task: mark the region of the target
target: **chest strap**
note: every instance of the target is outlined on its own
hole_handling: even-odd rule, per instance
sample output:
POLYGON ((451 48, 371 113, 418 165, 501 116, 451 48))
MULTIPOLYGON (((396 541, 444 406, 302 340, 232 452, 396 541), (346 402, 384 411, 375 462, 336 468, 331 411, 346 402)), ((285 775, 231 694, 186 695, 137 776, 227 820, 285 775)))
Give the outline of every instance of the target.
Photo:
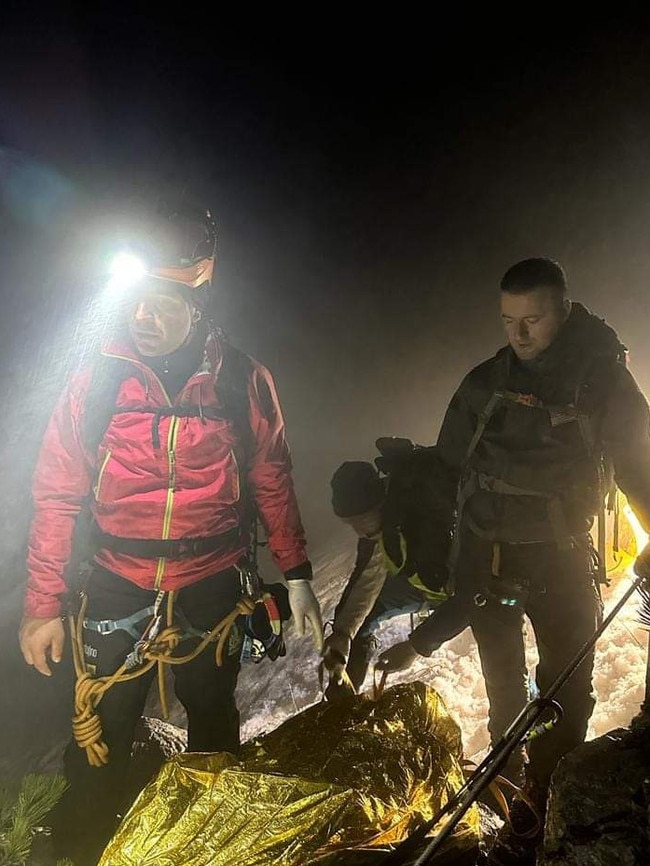
POLYGON ((152 442, 155 449, 159 450, 161 446, 159 429, 161 419, 169 417, 188 418, 199 417, 204 423, 206 419, 224 421, 232 420, 223 411, 215 407, 198 405, 178 406, 177 405, 157 407, 144 405, 132 407, 118 407, 113 411, 112 415, 131 414, 150 414, 152 418, 152 442))

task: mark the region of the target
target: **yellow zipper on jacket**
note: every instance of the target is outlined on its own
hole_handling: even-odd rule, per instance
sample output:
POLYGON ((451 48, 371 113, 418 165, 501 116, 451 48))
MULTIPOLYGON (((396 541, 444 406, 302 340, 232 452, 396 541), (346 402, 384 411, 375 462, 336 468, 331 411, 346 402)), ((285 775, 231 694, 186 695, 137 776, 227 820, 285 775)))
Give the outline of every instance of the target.
MULTIPOLYGON (((170 536, 175 483, 176 479, 176 455, 175 451, 178 437, 180 417, 172 415, 167 439, 168 473, 169 478, 166 501, 163 519, 162 540, 168 540, 170 536)), ((162 382, 153 370, 136 359, 104 351, 105 356, 121 359, 137 365, 144 369, 146 373, 151 374, 158 384, 169 406, 174 406, 162 382)), ((156 590, 160 589, 167 561, 165 557, 159 557, 157 563, 154 584, 156 590)))
MULTIPOLYGON (((170 425, 167 440, 168 470, 168 484, 166 501, 163 519, 162 540, 168 540, 170 536, 176 476, 176 456, 175 451, 177 443, 180 420, 178 416, 171 416, 170 425)), ((166 557, 160 557, 158 561, 155 578, 155 589, 160 589, 166 565, 166 557)))
MULTIPOLYGON (((167 442, 169 479, 165 509, 163 519, 163 525, 162 540, 167 539, 171 522, 171 515, 173 503, 173 497, 175 478, 175 455, 174 451, 176 443, 178 418, 172 415, 167 442)), ((146 375, 151 375, 159 385, 168 406, 172 406, 173 404, 162 382, 152 369, 136 359, 111 352, 102 352, 105 356, 127 361, 143 369, 146 375)), ((166 557, 158 557, 154 581, 155 588, 159 590, 165 571, 166 557)))
POLYGON ((99 495, 104 473, 107 465, 111 457, 112 452, 111 449, 107 449, 99 471, 95 485, 93 490, 93 494, 96 501, 99 501, 99 495))

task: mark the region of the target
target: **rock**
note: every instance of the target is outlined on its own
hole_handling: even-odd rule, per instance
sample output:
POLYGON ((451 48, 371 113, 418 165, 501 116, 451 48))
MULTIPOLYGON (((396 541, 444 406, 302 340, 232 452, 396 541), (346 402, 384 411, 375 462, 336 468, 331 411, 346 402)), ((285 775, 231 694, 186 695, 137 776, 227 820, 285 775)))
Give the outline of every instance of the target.
POLYGON ((546 820, 543 850, 538 860, 538 866, 641 866, 650 862, 650 737, 647 730, 618 729, 600 738, 583 744, 562 759, 553 776, 546 820))
POLYGON ((488 849, 492 846, 504 824, 503 819, 489 806, 484 803, 479 801, 478 806, 480 818, 481 835, 484 846, 488 849))
POLYGON ((132 750, 127 783, 127 790, 128 802, 132 802, 149 781, 156 775, 165 761, 186 749, 187 741, 187 732, 176 726, 156 718, 142 717, 137 725, 132 750))

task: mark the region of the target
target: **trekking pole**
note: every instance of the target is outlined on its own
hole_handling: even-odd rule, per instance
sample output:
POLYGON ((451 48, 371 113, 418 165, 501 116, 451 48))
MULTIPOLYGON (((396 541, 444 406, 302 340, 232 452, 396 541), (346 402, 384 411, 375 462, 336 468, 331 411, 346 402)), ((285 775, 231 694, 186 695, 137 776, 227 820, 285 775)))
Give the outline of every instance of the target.
POLYGON ((631 585, 593 634, 555 680, 544 695, 526 705, 492 749, 453 798, 433 817, 401 843, 382 860, 382 866, 403 866, 415 853, 429 833, 445 815, 451 813, 445 824, 414 862, 412 866, 423 866, 429 864, 480 794, 485 790, 498 774, 516 748, 526 742, 536 730, 535 726, 545 711, 551 708, 557 717, 561 717, 561 708, 553 698, 573 674, 633 594, 648 577, 644 574, 636 577, 631 585))
POLYGON ((528 733, 547 710, 552 708, 556 721, 561 717, 561 708, 556 702, 540 697, 527 704, 457 793, 437 814, 418 829, 386 856, 381 866, 403 866, 413 856, 424 841, 427 835, 447 814, 451 813, 448 820, 413 866, 429 862, 429 858, 437 852, 467 812, 471 805, 499 774, 516 748, 525 741, 528 733))

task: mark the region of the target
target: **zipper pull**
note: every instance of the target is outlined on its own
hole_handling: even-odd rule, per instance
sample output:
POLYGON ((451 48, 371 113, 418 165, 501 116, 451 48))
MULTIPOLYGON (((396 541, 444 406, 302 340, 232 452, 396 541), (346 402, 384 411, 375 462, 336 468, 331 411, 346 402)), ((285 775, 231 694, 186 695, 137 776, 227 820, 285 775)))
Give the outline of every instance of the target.
POLYGON ((173 491, 175 485, 176 465, 176 459, 174 450, 170 450, 169 455, 170 477, 170 487, 173 491))

